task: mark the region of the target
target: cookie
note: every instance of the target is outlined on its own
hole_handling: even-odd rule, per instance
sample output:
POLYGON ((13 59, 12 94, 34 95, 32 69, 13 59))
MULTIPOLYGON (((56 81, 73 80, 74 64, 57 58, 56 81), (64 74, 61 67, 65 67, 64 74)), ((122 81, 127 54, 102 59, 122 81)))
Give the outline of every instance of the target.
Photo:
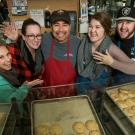
POLYGON ((130 117, 132 122, 135 124, 135 115, 130 117))
POLYGON ((50 130, 48 129, 50 129, 48 125, 43 123, 43 124, 38 125, 35 129, 35 135, 50 135, 50 130))
POLYGON ((99 129, 97 122, 94 120, 87 120, 85 123, 86 128, 90 131, 97 130, 99 129))
POLYGON ((63 130, 60 124, 58 123, 53 123, 50 128, 50 131, 51 135, 61 135, 63 131, 63 130))
POLYGON ((78 134, 81 135, 79 134, 84 135, 86 130, 85 125, 83 122, 79 121, 78 122, 74 122, 72 126, 73 131, 78 135, 78 134))
POLYGON ((98 130, 94 130, 90 132, 89 135, 101 135, 100 131, 98 130))

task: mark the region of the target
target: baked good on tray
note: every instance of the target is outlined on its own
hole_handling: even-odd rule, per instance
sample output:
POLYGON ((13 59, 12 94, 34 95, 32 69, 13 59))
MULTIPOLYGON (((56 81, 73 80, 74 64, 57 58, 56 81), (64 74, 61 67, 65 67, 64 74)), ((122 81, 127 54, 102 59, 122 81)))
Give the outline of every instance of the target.
POLYGON ((90 131, 89 135, 101 135, 100 131, 98 130, 92 130, 94 131, 90 131))
POLYGON ((35 135, 50 135, 50 127, 45 123, 43 123, 39 125, 35 128, 35 135))
POLYGON ((72 126, 73 132, 74 130, 75 135, 85 135, 86 130, 85 125, 83 122, 79 121, 75 122, 74 122, 72 126))
POLYGON ((63 131, 63 130, 60 124, 58 123, 53 123, 50 127, 50 134, 53 135, 62 135, 63 131))
POLYGON ((94 120, 87 120, 85 123, 86 128, 90 131, 94 130, 98 130, 99 128, 97 122, 94 120))
POLYGON ((89 135, 101 135, 100 132, 99 127, 96 121, 94 120, 87 120, 85 123, 85 125, 88 131, 89 131, 89 135))

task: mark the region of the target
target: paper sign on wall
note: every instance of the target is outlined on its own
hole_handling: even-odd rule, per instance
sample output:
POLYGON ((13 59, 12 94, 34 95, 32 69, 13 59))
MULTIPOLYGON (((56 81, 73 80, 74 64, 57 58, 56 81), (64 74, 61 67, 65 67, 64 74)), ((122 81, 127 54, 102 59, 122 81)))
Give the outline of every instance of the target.
POLYGON ((34 19, 36 21, 43 27, 44 27, 44 10, 42 9, 31 9, 30 12, 30 17, 34 19))
POLYGON ((80 33, 87 33, 88 31, 88 1, 86 0, 80 0, 80 33))

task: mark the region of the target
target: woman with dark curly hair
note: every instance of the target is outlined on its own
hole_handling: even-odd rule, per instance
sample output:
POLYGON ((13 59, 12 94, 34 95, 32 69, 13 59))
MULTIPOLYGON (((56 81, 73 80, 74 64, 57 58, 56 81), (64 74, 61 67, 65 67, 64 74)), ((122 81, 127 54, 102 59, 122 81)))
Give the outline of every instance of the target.
POLYGON ((91 16, 89 23, 88 37, 84 39, 83 40, 80 46, 78 51, 77 62, 78 73, 77 82, 81 84, 78 85, 79 94, 85 94, 87 91, 87 89, 94 88, 104 87, 109 85, 110 84, 111 72, 110 72, 111 67, 115 68, 129 74, 134 74, 135 72, 127 69, 127 63, 132 65, 135 66, 135 65, 132 60, 129 59, 128 56, 115 45, 110 38, 111 28, 112 23, 111 22, 111 18, 104 13, 102 12, 97 12, 95 15, 91 16))

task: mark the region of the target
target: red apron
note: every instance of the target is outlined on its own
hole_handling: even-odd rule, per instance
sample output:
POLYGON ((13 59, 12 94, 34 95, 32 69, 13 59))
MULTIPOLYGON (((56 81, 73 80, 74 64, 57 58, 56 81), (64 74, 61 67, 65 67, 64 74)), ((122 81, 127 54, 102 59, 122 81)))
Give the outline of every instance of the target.
MULTIPOLYGON (((75 82, 76 73, 74 68, 70 61, 69 53, 70 51, 70 42, 68 38, 67 56, 67 60, 60 60, 53 58, 54 41, 54 39, 52 39, 50 51, 50 55, 48 59, 46 60, 44 65, 45 71, 43 74, 43 79, 45 83, 45 86, 53 86, 60 85, 71 84, 75 82)), ((49 87, 49 93, 48 98, 56 97, 71 96, 75 95, 75 91, 73 87, 66 86, 60 87, 51 88, 53 89, 51 91, 49 87)), ((47 88, 45 91, 47 92, 46 94, 48 94, 48 91, 47 88)))

